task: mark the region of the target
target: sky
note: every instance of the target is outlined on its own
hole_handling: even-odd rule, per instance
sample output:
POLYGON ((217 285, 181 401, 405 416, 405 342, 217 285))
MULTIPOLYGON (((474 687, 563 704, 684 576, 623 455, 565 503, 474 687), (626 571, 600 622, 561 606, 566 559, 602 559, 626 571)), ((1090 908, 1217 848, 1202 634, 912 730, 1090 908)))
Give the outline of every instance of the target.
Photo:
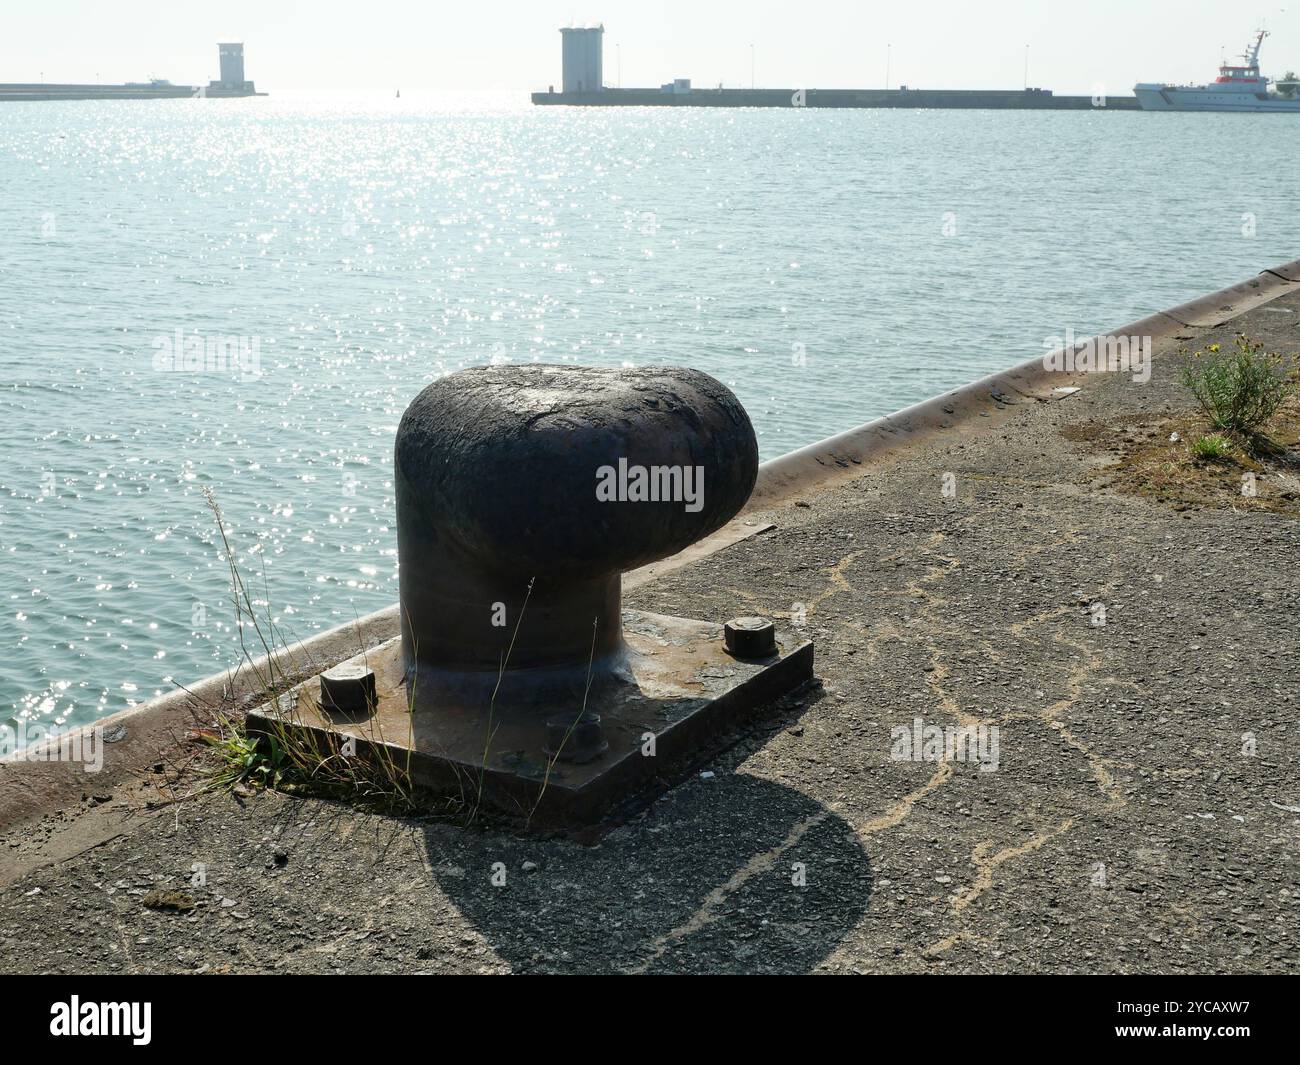
POLYGON ((1222 54, 1239 55, 1257 27, 1271 29, 1263 51, 1264 72, 1273 76, 1300 69, 1300 5, 1232 0, 920 0, 910 3, 838 0, 511 0, 225 0, 198 4, 175 0, 45 0, 38 4, 6 0, 0 36, 0 82, 125 82, 157 76, 183 84, 204 83, 217 75, 217 41, 245 42, 248 77, 270 93, 331 90, 538 90, 560 81, 560 26, 605 24, 605 84, 653 87, 674 77, 690 77, 699 85, 749 86, 752 77, 759 86, 821 88, 884 87, 945 88, 1018 88, 1024 84, 1027 47, 1029 84, 1065 93, 1128 92, 1137 81, 1203 82, 1211 79, 1222 54))

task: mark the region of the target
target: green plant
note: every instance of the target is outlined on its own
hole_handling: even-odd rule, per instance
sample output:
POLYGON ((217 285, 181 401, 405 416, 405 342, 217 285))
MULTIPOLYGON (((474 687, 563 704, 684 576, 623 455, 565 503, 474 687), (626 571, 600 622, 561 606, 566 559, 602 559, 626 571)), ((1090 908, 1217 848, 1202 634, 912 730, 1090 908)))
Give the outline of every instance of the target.
POLYGON ((1231 350, 1223 351, 1218 343, 1189 355, 1183 350, 1182 383, 1189 388, 1209 417, 1214 428, 1239 433, 1247 437, 1256 435, 1270 422, 1296 386, 1289 376, 1290 361, 1279 355, 1266 352, 1264 345, 1238 333, 1231 350))
POLYGON ((1206 461, 1222 461, 1227 459, 1231 456, 1232 444, 1230 440, 1221 434, 1216 433, 1203 436, 1196 440, 1191 446, 1192 453, 1195 458, 1206 461))
POLYGON ((217 728, 201 730, 200 739, 215 751, 216 765, 208 771, 208 789, 231 791, 238 788, 264 788, 338 798, 352 803, 396 813, 409 813, 422 809, 412 789, 409 773, 381 740, 364 752, 345 752, 337 738, 317 739, 300 727, 296 715, 272 721, 263 735, 250 734, 243 724, 222 720, 217 728))
POLYGON ((213 786, 228 790, 248 782, 270 787, 279 787, 284 781, 286 767, 285 750, 272 736, 264 747, 257 739, 223 721, 224 729, 201 732, 201 739, 216 751, 219 765, 211 774, 213 786))

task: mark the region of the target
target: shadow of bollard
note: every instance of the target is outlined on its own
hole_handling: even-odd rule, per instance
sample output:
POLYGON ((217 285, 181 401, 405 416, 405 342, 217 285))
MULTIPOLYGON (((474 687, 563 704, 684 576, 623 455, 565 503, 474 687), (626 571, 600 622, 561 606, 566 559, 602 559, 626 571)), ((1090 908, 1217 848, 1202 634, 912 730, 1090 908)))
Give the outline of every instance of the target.
POLYGON ((639 822, 619 828, 592 847, 554 841, 504 840, 431 825, 424 834, 428 858, 438 884, 473 927, 516 972, 594 973, 806 973, 823 961, 865 914, 873 887, 870 862, 852 828, 838 816, 800 792, 759 777, 737 774, 698 779, 664 796, 639 822))

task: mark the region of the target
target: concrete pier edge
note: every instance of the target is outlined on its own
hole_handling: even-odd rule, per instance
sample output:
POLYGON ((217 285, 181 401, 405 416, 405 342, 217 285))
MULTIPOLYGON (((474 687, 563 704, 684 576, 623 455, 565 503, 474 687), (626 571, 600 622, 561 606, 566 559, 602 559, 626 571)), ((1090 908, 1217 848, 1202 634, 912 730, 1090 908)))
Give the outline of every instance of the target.
MULTIPOLYGON (((797 496, 805 496, 858 476, 864 466, 938 434, 1000 424, 980 416, 1004 412, 1023 400, 1048 401, 1057 387, 1082 387, 1098 373, 1068 374, 1046 368, 1044 355, 763 463, 749 504, 733 522, 680 554, 625 575, 624 588, 635 588, 773 526, 763 513, 797 496)), ((271 665, 265 655, 251 664, 237 666, 65 733, 47 743, 65 742, 71 734, 101 727, 106 741, 102 771, 92 774, 76 762, 29 760, 41 747, 0 760, 0 832, 73 807, 87 792, 102 793, 143 772, 194 723, 208 723, 198 715, 228 703, 245 703, 261 689, 257 676, 271 665)), ((1125 325, 1098 336, 1150 336, 1153 342, 1174 337, 1183 329, 1219 326, 1300 286, 1299 259, 1264 270, 1253 278, 1125 325)), ((395 604, 307 638, 276 656, 276 671, 311 676, 399 634, 398 608, 395 604)))

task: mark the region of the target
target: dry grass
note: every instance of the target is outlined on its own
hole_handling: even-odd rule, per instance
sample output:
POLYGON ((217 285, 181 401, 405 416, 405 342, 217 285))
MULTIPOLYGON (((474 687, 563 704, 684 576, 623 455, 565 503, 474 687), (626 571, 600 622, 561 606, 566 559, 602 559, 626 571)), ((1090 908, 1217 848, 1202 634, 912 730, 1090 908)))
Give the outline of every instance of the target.
MULTIPOLYGON (((382 739, 372 744, 335 735, 323 737, 299 726, 293 689, 303 678, 284 667, 293 658, 291 646, 274 623, 268 603, 261 614, 240 571, 219 505, 210 491, 204 494, 217 526, 230 575, 232 604, 241 648, 241 668, 254 675, 256 694, 244 704, 252 707, 274 702, 280 711, 259 734, 251 734, 246 725, 246 714, 225 709, 209 725, 196 729, 197 738, 211 749, 213 757, 205 768, 205 788, 212 790, 244 790, 263 787, 343 799, 354 804, 403 814, 431 809, 413 786, 409 764, 411 736, 407 735, 405 764, 382 739)), ((456 803, 446 801, 437 804, 439 813, 456 803)))

